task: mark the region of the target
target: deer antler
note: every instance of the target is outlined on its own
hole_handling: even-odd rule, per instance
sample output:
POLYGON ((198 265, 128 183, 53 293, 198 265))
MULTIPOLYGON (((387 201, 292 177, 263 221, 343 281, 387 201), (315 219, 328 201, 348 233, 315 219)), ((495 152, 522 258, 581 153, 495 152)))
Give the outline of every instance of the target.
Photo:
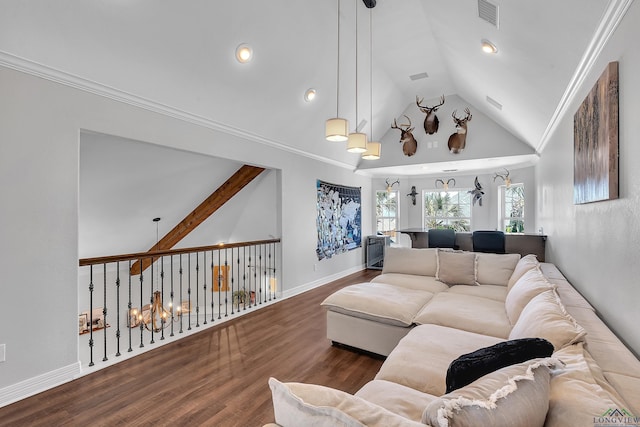
POLYGON ((429 113, 435 110, 444 104, 445 100, 445 98, 443 94, 440 99, 440 103, 431 107, 421 105, 424 99, 425 98, 422 98, 418 100, 418 96, 416 96, 416 105, 420 108, 423 113, 429 113))

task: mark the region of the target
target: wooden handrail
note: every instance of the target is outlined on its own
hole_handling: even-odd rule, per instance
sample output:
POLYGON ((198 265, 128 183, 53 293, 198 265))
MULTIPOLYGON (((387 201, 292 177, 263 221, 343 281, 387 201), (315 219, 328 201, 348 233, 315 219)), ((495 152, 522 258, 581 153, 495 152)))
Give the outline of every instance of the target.
POLYGON ((278 238, 275 239, 261 240, 254 241, 211 245, 187 248, 165 250, 149 252, 142 252, 127 254, 79 259, 79 266, 85 266, 99 264, 110 263, 122 261, 137 260, 147 258, 157 258, 163 256, 175 255, 194 252, 202 252, 210 250, 216 250, 252 246, 273 243, 279 243, 281 240, 278 238))

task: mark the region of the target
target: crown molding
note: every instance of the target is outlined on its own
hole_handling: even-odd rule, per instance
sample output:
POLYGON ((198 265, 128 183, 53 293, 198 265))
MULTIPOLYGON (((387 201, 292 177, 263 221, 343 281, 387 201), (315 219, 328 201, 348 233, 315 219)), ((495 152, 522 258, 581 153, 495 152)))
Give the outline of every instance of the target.
POLYGON ((634 0, 610 0, 605 10, 598 26, 573 75, 547 127, 544 132, 536 149, 536 153, 541 153, 544 149, 560 122, 575 99, 580 89, 607 43, 621 22, 634 0))
POLYGON ((0 50, 0 66, 28 74, 96 95, 180 120, 186 122, 262 144, 273 148, 353 171, 356 166, 301 150, 272 139, 231 126, 211 119, 152 100, 72 74, 5 52, 0 50))

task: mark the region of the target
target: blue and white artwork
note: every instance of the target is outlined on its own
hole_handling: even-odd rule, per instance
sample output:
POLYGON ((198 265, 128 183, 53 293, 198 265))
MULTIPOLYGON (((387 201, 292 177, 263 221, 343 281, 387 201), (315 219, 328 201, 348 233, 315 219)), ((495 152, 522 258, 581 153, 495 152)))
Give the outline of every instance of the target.
POLYGON ((350 187, 332 184, 317 179, 317 234, 318 238, 317 249, 317 255, 319 260, 360 247, 362 235, 361 228, 361 187, 350 187))

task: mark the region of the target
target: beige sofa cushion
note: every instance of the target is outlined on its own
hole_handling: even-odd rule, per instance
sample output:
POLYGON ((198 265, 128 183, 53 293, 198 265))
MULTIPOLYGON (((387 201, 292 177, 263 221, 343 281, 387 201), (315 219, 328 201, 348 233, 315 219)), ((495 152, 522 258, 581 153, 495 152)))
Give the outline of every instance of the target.
POLYGON ((402 288, 384 283, 362 283, 345 287, 333 293, 324 300, 321 305, 333 311, 357 317, 397 326, 410 326, 419 310, 432 298, 433 294, 429 292, 402 288))
POLYGON ((510 278, 521 257, 521 254, 504 254, 476 253, 477 283, 481 285, 498 285, 507 286, 510 278))
POLYGON ((455 285, 448 288, 446 291, 450 293, 456 293, 485 298, 503 302, 505 301, 507 294, 507 287, 500 285, 481 285, 477 286, 455 285))
POLYGON ((452 361, 462 355, 503 341, 502 339, 441 326, 429 324, 415 327, 404 337, 389 355, 374 379, 391 381, 414 389, 419 391, 437 396, 444 394, 446 389, 446 372, 452 361))
POLYGON ((434 324, 486 335, 502 338, 507 338, 511 329, 511 325, 507 317, 503 302, 485 298, 462 294, 445 292, 435 295, 417 314, 414 319, 415 324, 434 324))
POLYGON ((436 279, 451 286, 454 285, 476 285, 476 264, 475 262, 476 254, 472 252, 451 251, 447 250, 437 249, 437 266, 436 279))
POLYGON ((376 427, 425 427, 420 423, 409 420, 363 399, 341 391, 320 385, 297 383, 283 383, 273 378, 269 378, 269 385, 271 389, 276 423, 283 427, 313 426, 318 427, 362 427, 367 426, 376 427))
POLYGON ((526 305, 512 329, 508 339, 527 338, 533 338, 538 337, 546 339, 552 343, 556 351, 567 345, 582 341, 586 333, 584 329, 567 313, 564 307, 561 303, 555 290, 548 290, 537 295, 526 305))
POLYGON ((524 273, 531 269, 539 266, 539 263, 535 255, 530 254, 521 258, 516 265, 507 285, 509 289, 511 288, 524 273))
POLYGON ((372 380, 363 386, 355 395, 356 396, 378 405, 395 413, 403 417, 417 422, 421 421, 424 410, 427 405, 437 398, 437 397, 396 383, 384 380, 372 380))
POLYGON ((436 277, 437 260, 436 255, 436 249, 430 248, 422 249, 398 247, 386 247, 385 252, 382 273, 399 273, 436 277))
POLYGON ((528 427, 543 426, 549 403, 549 367, 554 365, 553 359, 534 359, 530 361, 506 367, 486 375, 466 386, 443 396, 430 403, 425 410, 422 419, 423 423, 438 427, 477 426, 506 427, 526 426, 528 427))
POLYGON ((379 283, 384 283, 408 289, 422 290, 434 293, 437 293, 449 289, 449 286, 435 279, 435 276, 427 276, 396 273, 384 273, 373 278, 370 282, 379 283))
POLYGON ((554 353, 554 357, 562 361, 564 365, 553 368, 550 384, 549 407, 545 427, 585 426, 594 425, 594 420, 611 410, 629 408, 612 386, 608 384, 599 368, 584 350, 582 342, 566 347, 554 353))
POLYGON ((516 323, 520 314, 526 305, 532 298, 541 293, 556 288, 544 276, 538 268, 533 268, 523 274, 521 278, 509 289, 505 301, 505 308, 508 318, 512 325, 516 323))

